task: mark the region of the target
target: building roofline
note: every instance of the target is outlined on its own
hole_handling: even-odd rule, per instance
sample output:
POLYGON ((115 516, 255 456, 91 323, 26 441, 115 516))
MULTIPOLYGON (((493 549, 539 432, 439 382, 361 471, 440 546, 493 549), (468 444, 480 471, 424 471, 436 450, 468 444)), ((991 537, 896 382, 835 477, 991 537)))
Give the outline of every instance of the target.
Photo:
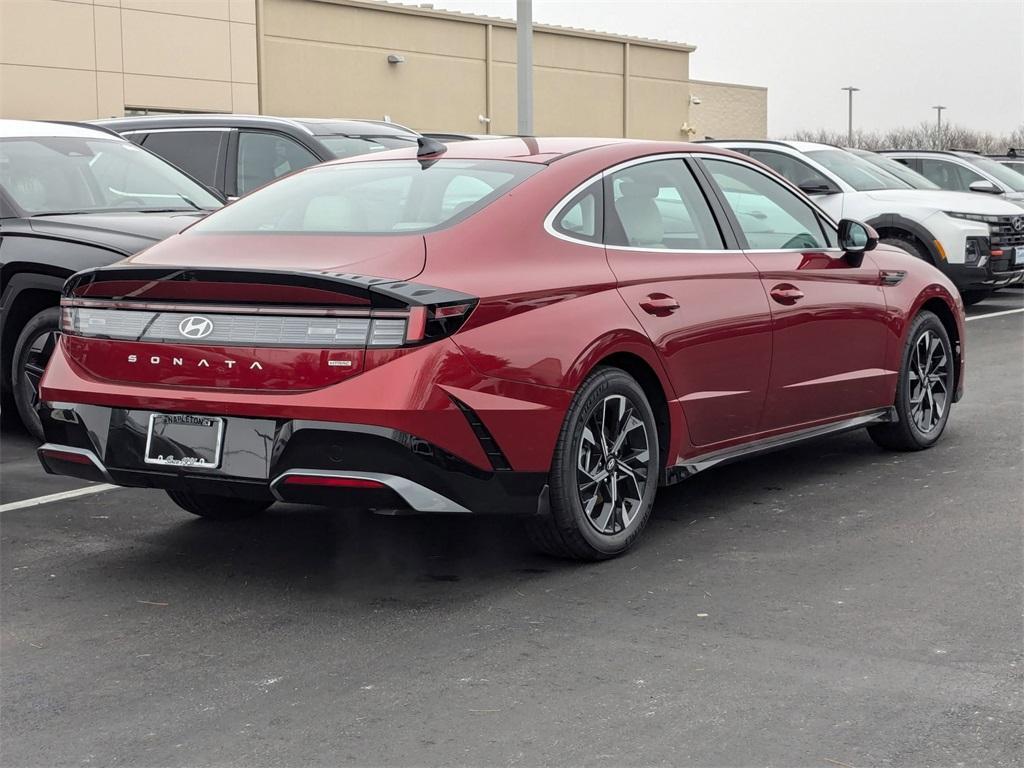
POLYGON ((769 89, 765 86, 761 86, 729 82, 703 80, 690 78, 688 81, 689 83, 701 85, 720 86, 732 88, 740 88, 761 91, 766 91, 769 89))
MULTIPOLYGON (((515 29, 516 23, 511 19, 435 8, 428 3, 421 5, 413 5, 387 0, 310 0, 314 2, 398 13, 515 29)), ((533 23, 534 32, 540 32, 622 43, 627 43, 688 53, 696 51, 696 46, 689 44, 636 36, 622 35, 581 28, 533 23)))

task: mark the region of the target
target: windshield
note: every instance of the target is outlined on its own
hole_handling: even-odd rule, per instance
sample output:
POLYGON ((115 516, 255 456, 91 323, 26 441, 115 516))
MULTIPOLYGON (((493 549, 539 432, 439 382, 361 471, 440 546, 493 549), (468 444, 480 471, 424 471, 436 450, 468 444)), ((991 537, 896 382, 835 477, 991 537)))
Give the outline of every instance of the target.
POLYGON ((169 164, 130 142, 98 136, 94 138, 68 137, 20 137, 0 140, 0 185, 19 207, 30 215, 89 212, 132 211, 211 210, 221 206, 220 200, 169 164))
POLYGON ((848 151, 836 149, 806 151, 807 155, 835 174, 857 191, 866 191, 900 189, 912 189, 911 185, 883 169, 848 151))
POLYGON ((972 156, 964 158, 969 162, 981 169, 1014 191, 1024 192, 1024 178, 1018 173, 995 161, 988 158, 977 156, 972 156))
POLYGON ((849 150, 866 161, 886 171, 915 188, 936 190, 942 188, 932 181, 903 164, 890 158, 871 152, 863 150, 849 150))
POLYGON ((434 161, 399 160, 320 165, 284 178, 236 202, 192 228, 189 232, 375 234, 426 231, 475 213, 539 170, 539 165, 511 161, 442 159, 434 161))
POLYGON ((327 147, 336 158, 342 158, 399 148, 408 148, 416 146, 416 137, 412 135, 405 137, 391 135, 377 136, 322 135, 315 137, 327 147))

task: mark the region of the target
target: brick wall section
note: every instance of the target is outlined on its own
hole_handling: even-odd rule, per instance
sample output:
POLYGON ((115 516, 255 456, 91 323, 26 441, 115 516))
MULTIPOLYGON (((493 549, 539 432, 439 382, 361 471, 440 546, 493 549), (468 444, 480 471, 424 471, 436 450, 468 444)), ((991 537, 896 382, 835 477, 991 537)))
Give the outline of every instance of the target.
POLYGON ((693 139, 714 138, 724 139, 733 138, 767 138, 767 89, 762 87, 694 80, 690 80, 690 96, 699 98, 702 103, 690 105, 690 126, 695 130, 693 139))

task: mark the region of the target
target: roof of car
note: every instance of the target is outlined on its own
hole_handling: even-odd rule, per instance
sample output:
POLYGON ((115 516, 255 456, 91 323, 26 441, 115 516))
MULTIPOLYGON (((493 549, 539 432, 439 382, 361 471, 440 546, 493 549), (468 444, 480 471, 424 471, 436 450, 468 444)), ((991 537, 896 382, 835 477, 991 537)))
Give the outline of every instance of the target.
MULTIPOLYGON (((611 145, 634 145, 645 152, 671 152, 700 151, 705 148, 694 143, 616 138, 586 137, 505 137, 482 141, 462 141, 445 144, 446 150, 442 155, 428 156, 423 159, 442 158, 448 160, 510 160, 548 164, 564 157, 588 150, 611 145)), ((370 162, 380 159, 395 159, 416 157, 411 148, 390 150, 386 152, 360 155, 331 162, 349 164, 347 163, 370 162)), ((715 148, 711 151, 720 152, 724 149, 715 148)))
POLYGON ((883 150, 878 150, 878 154, 893 154, 916 155, 938 155, 960 157, 967 157, 979 155, 975 152, 966 150, 956 150, 908 149, 885 149, 883 150))
POLYGON ((120 131, 193 127, 228 127, 251 128, 286 127, 312 135, 377 135, 416 136, 416 132, 402 125, 383 121, 339 118, 280 117, 276 116, 231 114, 187 114, 169 115, 165 114, 96 120, 96 124, 120 131))
POLYGON ((56 122, 1 119, 0 124, 0 138, 47 137, 62 137, 99 138, 105 135, 109 138, 117 138, 101 128, 81 124, 56 122))
POLYGON ((724 146, 741 144, 749 145, 781 146, 790 148, 800 152, 805 152, 826 149, 838 149, 839 147, 829 144, 813 142, 789 140, 755 139, 709 139, 696 142, 703 144, 710 144, 724 146))

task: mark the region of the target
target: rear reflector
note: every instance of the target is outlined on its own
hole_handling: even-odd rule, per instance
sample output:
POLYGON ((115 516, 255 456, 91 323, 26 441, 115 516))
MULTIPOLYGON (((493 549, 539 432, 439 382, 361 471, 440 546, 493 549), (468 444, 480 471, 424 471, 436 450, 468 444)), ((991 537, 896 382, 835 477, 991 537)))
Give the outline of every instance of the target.
POLYGON ((388 488, 385 484, 375 480, 360 478, 312 475, 289 475, 284 478, 282 485, 289 485, 329 487, 371 489, 388 488))
POLYGON ((64 451, 51 449, 41 449, 39 454, 46 458, 70 463, 86 465, 93 465, 92 460, 86 455, 64 451))

